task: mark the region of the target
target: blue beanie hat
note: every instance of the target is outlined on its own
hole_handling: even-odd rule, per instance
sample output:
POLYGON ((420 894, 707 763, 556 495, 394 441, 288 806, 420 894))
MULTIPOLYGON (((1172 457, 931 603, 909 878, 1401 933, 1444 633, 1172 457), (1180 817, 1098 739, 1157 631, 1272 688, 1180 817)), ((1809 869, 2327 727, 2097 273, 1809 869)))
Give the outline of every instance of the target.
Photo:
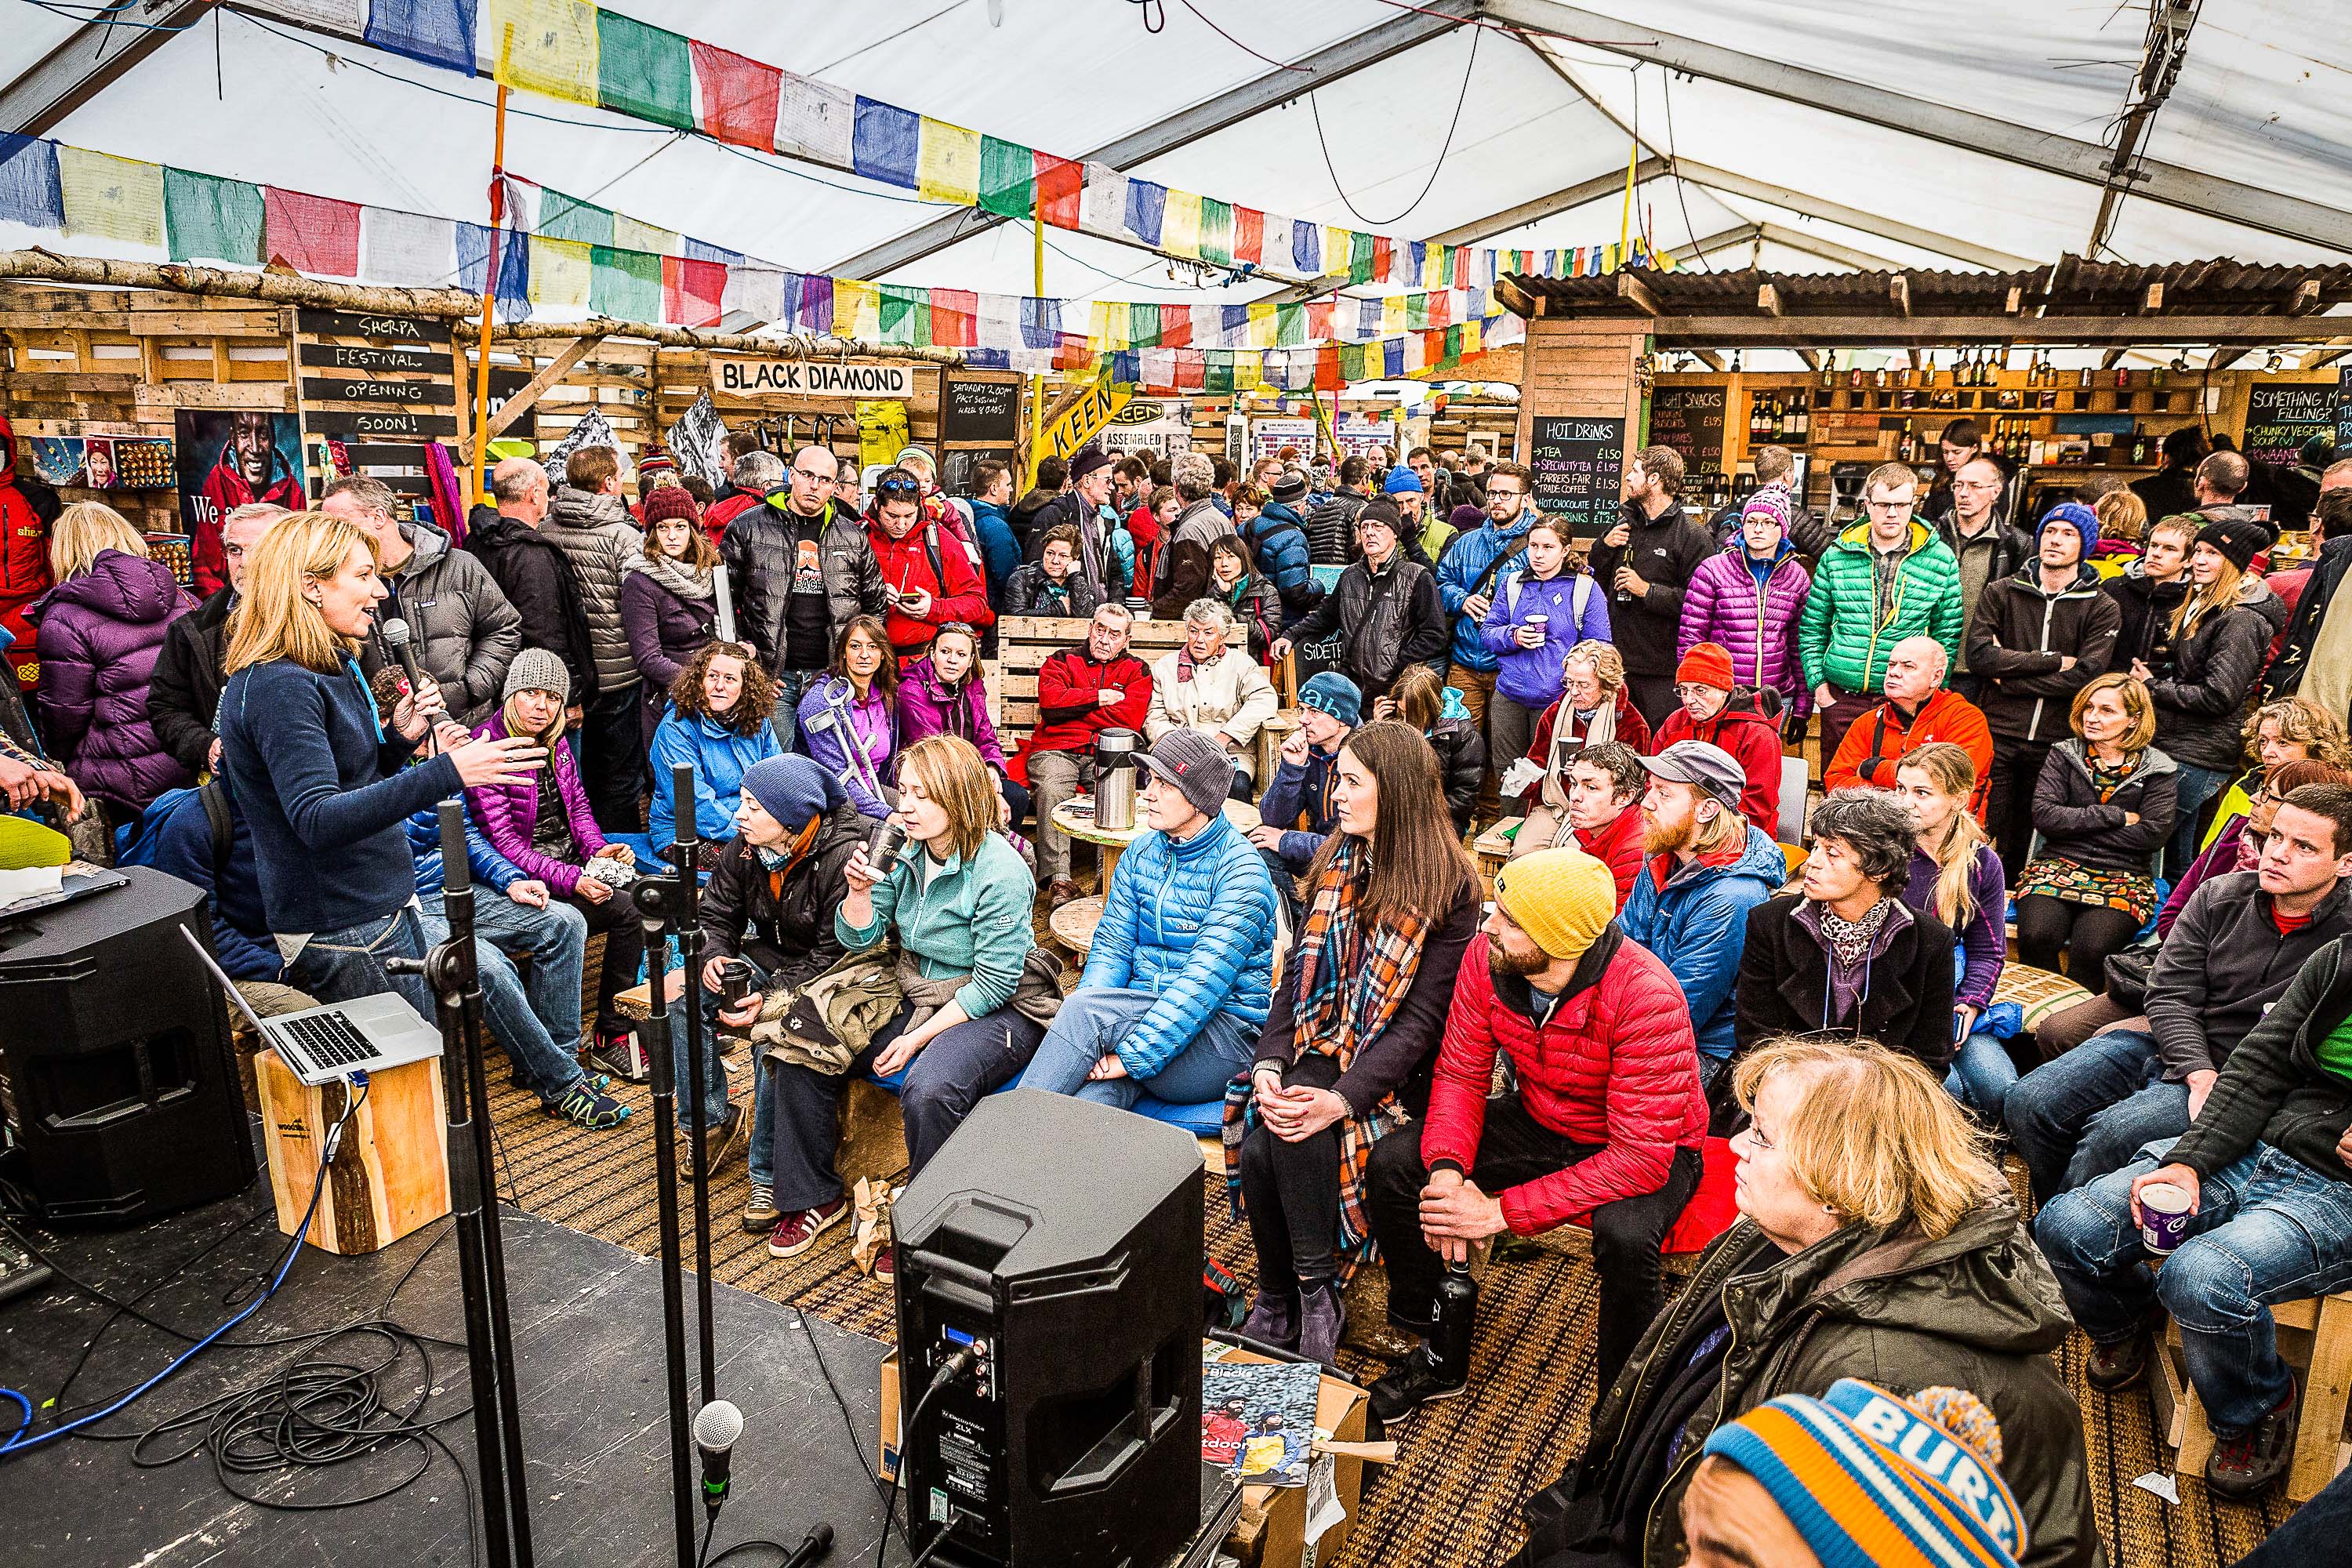
POLYGON ((1324 713, 1352 728, 1360 722, 1361 712, 1361 692, 1353 681, 1336 671, 1326 670, 1312 677, 1299 688, 1300 706, 1324 713))
POLYGON ((1385 480, 1383 489, 1386 494, 1423 493, 1424 488, 1419 476, 1410 468, 1401 464, 1391 469, 1385 480))
POLYGON ((813 818, 826 815, 848 799, 840 780, 807 757, 793 752, 766 758, 753 764, 742 774, 742 788, 779 824, 796 832, 813 818))
POLYGON ((2041 534, 2054 524, 2074 529, 2081 541, 2081 555, 2086 559, 2096 551, 2099 539, 2099 528, 2094 509, 2076 501, 2068 501, 2056 506, 2044 515, 2036 536, 2038 545, 2041 534))

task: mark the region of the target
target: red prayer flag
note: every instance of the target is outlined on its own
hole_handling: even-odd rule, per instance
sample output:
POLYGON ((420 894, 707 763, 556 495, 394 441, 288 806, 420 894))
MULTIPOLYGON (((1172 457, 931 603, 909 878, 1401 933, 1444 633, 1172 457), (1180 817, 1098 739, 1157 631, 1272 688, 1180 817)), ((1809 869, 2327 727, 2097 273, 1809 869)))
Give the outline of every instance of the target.
POLYGON ((722 317, 721 301, 725 287, 727 268, 723 263, 666 255, 663 259, 663 320, 667 323, 690 327, 715 327, 722 317))
POLYGON ((1391 281, 1393 246, 1391 239, 1386 236, 1375 236, 1373 241, 1372 276, 1374 281, 1384 283, 1391 281))
POLYGON ((1190 345, 1192 339, 1192 308, 1184 305, 1163 304, 1159 307, 1159 346, 1165 348, 1181 348, 1190 345))
POLYGON ((1342 385, 1339 350, 1337 346, 1326 344, 1318 350, 1315 362, 1314 386, 1318 391, 1337 392, 1342 385))
POLYGON ((1263 265, 1264 226, 1265 215, 1262 210, 1238 205, 1233 207, 1234 224, 1232 256, 1234 262, 1263 265))
POLYGON ((977 348, 977 297, 974 291, 934 288, 930 292, 930 305, 932 342, 939 347, 977 348))
POLYGON ((362 210, 358 205, 264 185, 265 210, 264 255, 307 275, 350 278, 358 276, 362 210))
POLYGON ((1040 210, 1046 225, 1069 229, 1078 228, 1084 180, 1083 164, 1039 151, 1034 153, 1034 179, 1040 210))
POLYGON ((1336 302, 1329 300, 1308 302, 1307 316, 1307 337, 1316 340, 1328 340, 1336 337, 1336 302))
POLYGON ((1204 386, 1206 353, 1202 350, 1186 349, 1178 352, 1175 357, 1174 376, 1177 390, 1181 392, 1199 392, 1204 386))
POLYGON ((688 40, 701 109, 698 118, 700 128, 716 140, 764 151, 773 150, 782 73, 778 68, 703 42, 688 40))
POLYGON ((1441 289, 1427 293, 1427 325, 1432 328, 1443 328, 1452 323, 1452 300, 1450 292, 1441 289))

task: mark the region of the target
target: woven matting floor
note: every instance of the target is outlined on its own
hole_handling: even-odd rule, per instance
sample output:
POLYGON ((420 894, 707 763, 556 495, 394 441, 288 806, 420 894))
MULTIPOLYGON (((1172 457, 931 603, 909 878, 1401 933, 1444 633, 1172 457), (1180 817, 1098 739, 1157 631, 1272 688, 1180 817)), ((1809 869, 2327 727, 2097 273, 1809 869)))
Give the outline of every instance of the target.
MULTIPOLYGON (((1543 1248, 1489 1268, 1483 1290, 1471 1394, 1432 1407, 1400 1428, 1401 1463, 1384 1472, 1370 1467, 1356 1530, 1336 1563, 1342 1568, 1402 1564, 1474 1567, 1502 1563, 1519 1542, 1519 1509, 1582 1445, 1593 1396, 1595 1281, 1587 1258, 1576 1250, 1543 1248)), ((2083 1382, 2085 1344, 2078 1336, 2062 1352, 2062 1369, 2083 1404, 2098 1520, 2117 1568, 2227 1568, 2291 1511, 2278 1500, 2259 1509, 2208 1503, 2201 1481, 2183 1480, 2178 1508, 2132 1483, 2136 1477, 2168 1471, 2144 1389, 2107 1397, 2083 1382)), ((634 1114, 621 1130, 594 1134, 541 1116, 532 1097, 507 1087, 503 1071, 494 1071, 494 1116, 504 1160, 500 1183, 517 1206, 649 1256, 658 1249, 650 1093, 642 1086, 618 1086, 634 1114)), ((748 1194, 740 1152, 718 1172, 710 1191, 715 1279, 800 1307, 842 1327, 890 1342, 896 1333, 890 1296, 851 1263, 848 1225, 837 1226, 801 1258, 780 1262, 735 1223, 748 1194)), ((1247 1229, 1230 1219, 1221 1182, 1210 1184, 1208 1250, 1246 1283, 1255 1271, 1247 1229)), ((1344 1352, 1352 1373, 1369 1380, 1385 1365, 1370 1348, 1344 1352)))

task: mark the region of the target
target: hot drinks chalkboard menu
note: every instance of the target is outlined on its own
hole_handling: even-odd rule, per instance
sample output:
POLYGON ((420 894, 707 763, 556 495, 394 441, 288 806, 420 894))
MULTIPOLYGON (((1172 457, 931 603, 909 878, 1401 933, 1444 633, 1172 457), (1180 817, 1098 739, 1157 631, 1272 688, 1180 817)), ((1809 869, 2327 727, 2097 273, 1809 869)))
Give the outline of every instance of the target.
POLYGON ((1528 459, 1533 474, 1533 493, 1538 510, 1567 520, 1579 538, 1591 538, 1614 526, 1626 448, 1626 420, 1622 417, 1568 416, 1534 417, 1528 459))

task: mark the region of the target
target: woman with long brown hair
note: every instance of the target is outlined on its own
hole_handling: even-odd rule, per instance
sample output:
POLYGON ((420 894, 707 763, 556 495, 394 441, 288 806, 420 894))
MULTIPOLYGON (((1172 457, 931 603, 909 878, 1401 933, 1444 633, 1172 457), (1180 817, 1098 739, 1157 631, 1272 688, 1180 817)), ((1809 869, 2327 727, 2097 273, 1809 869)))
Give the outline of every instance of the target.
POLYGON ((835 638, 834 658, 825 675, 810 682, 797 708, 803 751, 841 779, 860 813, 878 820, 888 816, 895 805, 895 790, 886 782, 894 776, 900 743, 896 696, 901 671, 881 618, 860 615, 844 624, 835 638))
POLYGON ((1426 1109, 1431 1069, 1461 958, 1477 931, 1480 899, 1475 868, 1453 831, 1433 752, 1421 732, 1401 721, 1376 721, 1355 731, 1339 752, 1335 798, 1339 827, 1324 841, 1300 884, 1304 918, 1276 989, 1246 1090, 1239 1081, 1229 1090, 1225 1129, 1228 1179, 1250 1221, 1260 1262, 1259 1289, 1244 1333, 1328 1363, 1345 1325, 1338 1282, 1368 1251, 1370 1233, 1355 1190, 1372 1142, 1426 1109))
POLYGON ((694 766, 694 806, 699 837, 714 845, 732 837, 744 773, 757 762, 782 752, 770 721, 777 698, 777 686, 750 645, 715 641, 705 644, 688 659, 668 687, 668 711, 655 730, 648 753, 653 773, 649 835, 656 847, 672 843, 679 804, 674 797, 674 769, 682 762, 694 766))

